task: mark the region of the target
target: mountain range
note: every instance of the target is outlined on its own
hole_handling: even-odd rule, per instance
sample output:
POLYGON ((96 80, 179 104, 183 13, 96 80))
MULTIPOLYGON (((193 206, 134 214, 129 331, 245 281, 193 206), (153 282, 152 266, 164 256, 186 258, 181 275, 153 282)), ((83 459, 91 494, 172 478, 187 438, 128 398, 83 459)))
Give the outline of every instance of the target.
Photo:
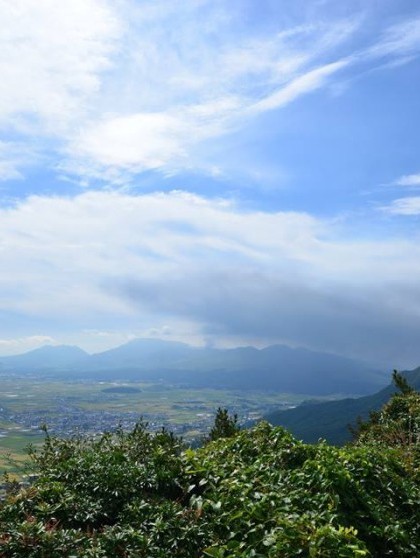
MULTIPOLYGON (((357 398, 348 398, 325 402, 307 401, 295 408, 282 411, 276 411, 263 417, 272 424, 278 426, 283 426, 298 438, 308 443, 314 443, 320 439, 324 439, 331 444, 341 445, 351 440, 351 433, 349 425, 355 426, 359 417, 364 420, 368 418, 370 411, 379 410, 397 389, 393 383, 383 389, 371 395, 357 398)), ((420 368, 402 373, 413 388, 420 390, 420 368)))
POLYGON ((20 355, 0 357, 0 372, 43 375, 65 375, 70 377, 109 380, 113 379, 133 381, 160 381, 197 388, 210 388, 266 390, 313 395, 344 394, 360 395, 370 393, 386 385, 387 378, 384 373, 356 360, 326 353, 317 352, 302 348, 292 348, 281 345, 275 345, 260 349, 252 347, 241 347, 232 349, 200 348, 177 342, 139 338, 113 349, 91 355, 76 346, 45 346, 20 355))

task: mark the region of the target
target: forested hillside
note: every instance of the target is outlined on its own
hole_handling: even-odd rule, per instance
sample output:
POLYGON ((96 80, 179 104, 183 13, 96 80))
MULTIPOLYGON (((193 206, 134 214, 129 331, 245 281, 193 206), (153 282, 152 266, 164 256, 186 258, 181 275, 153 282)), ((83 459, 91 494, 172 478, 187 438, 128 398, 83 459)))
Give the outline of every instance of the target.
MULTIPOLYGON (((285 427, 299 439, 312 444, 321 438, 332 444, 341 445, 352 440, 351 427, 354 427, 359 419, 366 420, 370 412, 379 410, 398 389, 392 382, 391 384, 374 394, 357 398, 349 398, 326 402, 308 401, 292 409, 277 411, 267 414, 264 418, 273 425, 285 427)), ((418 390, 420 389, 420 368, 402 373, 409 383, 409 384, 418 390)))
POLYGON ((420 548, 419 432, 420 428, 420 395, 404 383, 382 411, 361 425, 357 444, 343 448, 330 447, 325 443, 310 445, 297 441, 285 430, 263 422, 249 430, 238 431, 235 420, 220 409, 213 431, 201 449, 185 449, 181 441, 165 431, 152 436, 142 424, 128 434, 121 430, 93 439, 60 440, 47 435, 43 451, 30 453, 39 475, 32 487, 12 492, 0 510, 0 555, 4 558, 124 558, 211 557, 215 558, 288 557, 416 557, 420 548))

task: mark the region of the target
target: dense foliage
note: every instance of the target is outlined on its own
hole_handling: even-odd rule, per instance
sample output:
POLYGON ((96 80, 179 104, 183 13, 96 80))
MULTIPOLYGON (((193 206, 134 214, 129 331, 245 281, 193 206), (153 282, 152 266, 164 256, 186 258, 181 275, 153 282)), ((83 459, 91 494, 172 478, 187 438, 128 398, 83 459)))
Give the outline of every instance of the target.
POLYGON ((331 447, 325 444, 307 445, 297 441, 283 429, 261 423, 253 429, 234 433, 231 437, 218 439, 197 450, 184 449, 178 440, 165 431, 152 436, 142 424, 128 434, 121 430, 93 439, 62 440, 47 436, 43 451, 31 454, 39 469, 39 477, 33 486, 10 496, 0 511, 0 556, 4 558, 166 558, 170 556, 182 558, 207 557, 219 558, 330 557, 416 557, 420 548, 419 521, 419 484, 400 458, 399 450, 371 445, 342 448, 331 447))
POLYGON ((354 432, 356 443, 363 446, 392 447, 398 450, 402 460, 412 473, 420 477, 420 393, 411 387, 403 376, 394 370, 393 381, 398 390, 383 407, 380 411, 372 411, 368 420, 359 422, 354 432))

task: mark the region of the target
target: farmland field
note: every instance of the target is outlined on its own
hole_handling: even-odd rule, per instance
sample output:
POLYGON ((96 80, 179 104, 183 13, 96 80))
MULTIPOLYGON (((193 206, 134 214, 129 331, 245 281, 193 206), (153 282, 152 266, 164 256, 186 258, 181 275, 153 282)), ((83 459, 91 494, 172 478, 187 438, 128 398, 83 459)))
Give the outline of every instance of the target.
POLYGON ((30 443, 36 445, 42 443, 43 435, 39 427, 45 423, 51 433, 61 436, 75 435, 79 433, 89 434, 111 430, 120 425, 125 428, 132 428, 136 422, 143 420, 147 422, 151 431, 166 427, 190 442, 200 439, 209 430, 218 406, 228 408, 231 413, 237 413, 240 423, 257 419, 271 410, 295 406, 308 397, 302 395, 267 392, 234 391, 211 389, 192 389, 160 383, 130 382, 68 381, 19 376, 3 376, 1 380, 0 407, 0 472, 13 470, 18 467, 25 453, 24 448, 30 443))

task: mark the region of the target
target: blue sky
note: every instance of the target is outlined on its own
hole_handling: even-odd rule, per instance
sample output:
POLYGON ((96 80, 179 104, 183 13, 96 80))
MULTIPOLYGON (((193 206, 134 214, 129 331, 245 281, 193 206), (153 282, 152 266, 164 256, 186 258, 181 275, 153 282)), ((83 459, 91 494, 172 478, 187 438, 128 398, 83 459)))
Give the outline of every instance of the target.
POLYGON ((0 147, 0 354, 15 354, 48 343, 72 343, 95 352, 143 335, 220 346, 286 344, 358 357, 392 368, 420 365, 420 167, 419 152, 420 92, 420 7, 417 1, 239 0, 75 0, 65 3, 48 0, 0 1, 1 34, 0 147))

